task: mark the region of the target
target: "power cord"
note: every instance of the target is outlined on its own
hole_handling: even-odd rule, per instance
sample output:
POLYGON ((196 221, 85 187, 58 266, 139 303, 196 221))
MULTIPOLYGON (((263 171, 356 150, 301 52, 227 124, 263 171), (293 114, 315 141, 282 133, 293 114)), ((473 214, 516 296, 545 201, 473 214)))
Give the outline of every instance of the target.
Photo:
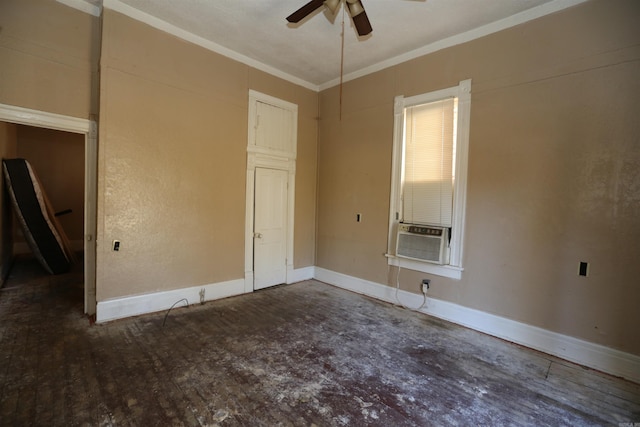
POLYGON ((399 267, 398 265, 398 272, 396 278, 396 286, 395 297, 398 304, 404 308, 407 309, 414 311, 418 311, 420 310, 426 305, 427 291, 423 289, 423 300, 422 304, 418 307, 414 308, 407 306, 400 301, 399 296, 399 280, 401 269, 400 265, 399 267))
POLYGON ((187 299, 186 298, 182 298, 174 303, 169 309, 165 315, 162 325, 164 327, 168 316, 172 309, 179 303, 183 301, 184 301, 186 305, 184 306, 189 307, 189 304, 187 299))

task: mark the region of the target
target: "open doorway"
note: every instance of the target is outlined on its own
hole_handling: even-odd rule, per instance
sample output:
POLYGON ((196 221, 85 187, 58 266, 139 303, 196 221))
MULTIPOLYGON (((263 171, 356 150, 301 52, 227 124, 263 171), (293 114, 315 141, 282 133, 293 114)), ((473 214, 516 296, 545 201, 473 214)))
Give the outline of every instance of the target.
POLYGON ((38 179, 40 187, 55 213, 55 220, 63 231, 70 244, 73 255, 70 269, 62 274, 50 275, 36 260, 23 232, 21 224, 17 220, 12 221, 13 253, 13 263, 5 284, 5 290, 9 289, 17 292, 40 295, 39 302, 54 304, 58 307, 67 306, 74 311, 82 311, 84 287, 84 230, 85 136, 81 134, 24 125, 15 125, 15 134, 16 138, 15 157, 24 159, 28 162, 38 179), (48 295, 52 301, 43 300, 48 295), (17 287, 29 287, 18 291, 17 287))
MULTIPOLYGON (((5 130, 5 141, 0 141, 3 158, 20 157, 28 159, 38 175, 55 211, 68 213, 61 215, 58 219, 72 243, 72 247, 80 256, 80 264, 72 268, 71 274, 82 277, 82 288, 84 312, 90 315, 95 314, 96 304, 95 275, 96 185, 97 156, 96 126, 94 121, 59 115, 0 104, 0 123, 5 130)), ((2 234, 2 270, 6 274, 6 265, 15 258, 20 261, 29 250, 23 239, 15 229, 8 230, 4 228, 2 234)), ((3 227, 7 211, 7 200, 3 200, 3 227)), ((58 277, 54 281, 74 280, 69 277, 58 277)), ((21 271, 25 277, 32 277, 30 271, 21 271)), ((28 263, 20 267, 29 270, 28 263)))

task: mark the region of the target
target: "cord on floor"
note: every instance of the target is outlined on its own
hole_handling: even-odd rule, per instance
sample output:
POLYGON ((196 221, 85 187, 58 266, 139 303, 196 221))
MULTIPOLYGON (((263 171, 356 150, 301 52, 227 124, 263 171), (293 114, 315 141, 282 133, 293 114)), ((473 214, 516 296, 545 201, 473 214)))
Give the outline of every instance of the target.
POLYGON ((166 314, 164 318, 162 326, 164 327, 168 316, 171 310, 179 303, 183 301, 186 303, 186 307, 189 307, 189 304, 187 299, 186 298, 182 298, 174 303, 169 309, 166 314))
POLYGON ((420 311, 426 304, 427 299, 426 298, 426 292, 423 292, 423 301, 421 305, 419 307, 415 308, 410 307, 405 305, 400 301, 399 294, 399 280, 401 269, 400 265, 399 267, 398 265, 398 272, 396 278, 396 285, 395 298, 398 304, 404 308, 407 309, 414 311, 420 311))

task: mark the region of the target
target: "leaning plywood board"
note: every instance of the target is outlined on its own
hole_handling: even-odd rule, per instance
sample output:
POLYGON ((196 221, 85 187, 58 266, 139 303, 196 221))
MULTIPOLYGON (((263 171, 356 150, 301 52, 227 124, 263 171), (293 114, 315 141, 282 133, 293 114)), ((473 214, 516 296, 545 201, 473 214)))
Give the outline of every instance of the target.
POLYGON ((66 235, 56 219, 46 196, 30 164, 24 159, 4 159, 3 166, 8 191, 12 201, 16 215, 21 225, 26 239, 33 253, 47 271, 52 274, 60 274, 68 271, 73 259, 73 255, 66 235))

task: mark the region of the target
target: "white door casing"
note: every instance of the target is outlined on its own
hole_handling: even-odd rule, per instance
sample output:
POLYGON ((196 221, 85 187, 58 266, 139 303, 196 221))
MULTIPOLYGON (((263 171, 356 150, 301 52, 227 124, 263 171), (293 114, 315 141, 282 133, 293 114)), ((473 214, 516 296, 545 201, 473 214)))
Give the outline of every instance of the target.
POLYGON ((96 293, 96 242, 97 220, 97 165, 98 161, 97 144, 97 120, 91 120, 89 131, 86 136, 85 149, 85 204, 84 227, 84 299, 85 313, 89 315, 95 315, 97 302, 96 293))
POLYGON ((84 226, 85 230, 84 249, 84 310, 86 314, 92 315, 96 313, 96 225, 97 163, 97 121, 89 120, 15 106, 0 103, 0 120, 12 123, 57 130, 85 135, 85 195, 84 226))
POLYGON ((256 168, 276 170, 286 173, 286 215, 285 230, 286 276, 284 282, 288 283, 293 274, 293 244, 295 177, 297 137, 297 105, 255 91, 249 90, 249 101, 246 196, 245 239, 245 292, 252 292, 254 288, 254 219, 256 195, 256 168))
POLYGON ((254 238, 254 290, 285 283, 287 278, 286 259, 287 185, 288 174, 286 170, 256 168, 255 173, 254 238))

